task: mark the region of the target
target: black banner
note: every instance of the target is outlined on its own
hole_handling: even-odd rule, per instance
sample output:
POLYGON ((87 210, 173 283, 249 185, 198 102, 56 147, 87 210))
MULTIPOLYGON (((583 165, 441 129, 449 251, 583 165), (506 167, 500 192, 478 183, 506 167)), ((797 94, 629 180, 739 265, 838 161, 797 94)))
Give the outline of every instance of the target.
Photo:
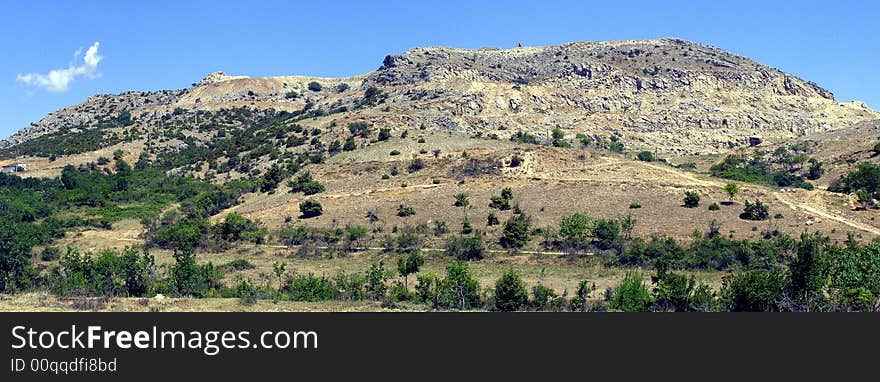
POLYGON ((2 313, 4 380, 119 380, 123 378, 213 379, 222 380, 265 377, 340 379, 353 377, 398 379, 451 378, 466 380, 478 378, 571 376, 582 379, 597 376, 632 378, 725 377, 762 378, 773 375, 788 378, 798 376, 839 378, 873 374, 880 340, 880 314, 742 314, 480 313, 2 313))

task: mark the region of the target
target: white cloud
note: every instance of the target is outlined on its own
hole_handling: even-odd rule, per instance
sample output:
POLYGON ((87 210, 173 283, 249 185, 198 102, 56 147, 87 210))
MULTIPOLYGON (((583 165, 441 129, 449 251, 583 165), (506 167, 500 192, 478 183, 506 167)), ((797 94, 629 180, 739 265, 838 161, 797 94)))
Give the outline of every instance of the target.
MULTIPOLYGON (((33 73, 23 74, 18 74, 16 80, 26 84, 42 87, 51 92, 64 92, 68 90, 71 82, 78 76, 85 76, 88 78, 94 78, 98 76, 97 67, 100 62, 103 58, 98 52, 99 42, 96 42, 88 48, 83 58, 83 63, 75 66, 72 62, 66 69, 55 69, 46 74, 33 73)), ((79 56, 81 49, 75 53, 75 58, 79 56)))

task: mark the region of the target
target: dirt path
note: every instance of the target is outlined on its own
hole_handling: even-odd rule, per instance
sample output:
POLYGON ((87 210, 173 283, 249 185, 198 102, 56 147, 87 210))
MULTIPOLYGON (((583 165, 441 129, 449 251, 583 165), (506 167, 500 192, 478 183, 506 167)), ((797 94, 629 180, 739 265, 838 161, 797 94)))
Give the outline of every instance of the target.
POLYGON ((790 200, 786 196, 779 192, 773 192, 772 195, 778 200, 784 204, 795 210, 802 210, 814 215, 840 223, 862 231, 869 232, 876 235, 880 235, 880 230, 871 226, 850 220, 844 217, 839 216, 832 213, 823 208, 807 204, 800 203, 790 200))

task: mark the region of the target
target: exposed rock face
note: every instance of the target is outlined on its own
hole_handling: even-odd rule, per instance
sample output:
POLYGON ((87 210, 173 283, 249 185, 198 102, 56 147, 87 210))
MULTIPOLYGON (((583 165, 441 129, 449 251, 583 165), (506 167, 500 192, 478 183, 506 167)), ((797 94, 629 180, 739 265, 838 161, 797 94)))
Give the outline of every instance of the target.
POLYGON ((517 48, 509 50, 430 48, 413 49, 399 56, 388 56, 381 67, 367 78, 367 84, 396 89, 402 97, 392 98, 395 112, 414 115, 430 120, 444 116, 465 125, 498 132, 502 129, 520 129, 543 135, 555 127, 596 135, 617 134, 628 142, 666 152, 685 154, 717 153, 750 143, 749 137, 786 138, 843 127, 861 120, 877 118, 877 113, 857 103, 839 104, 828 90, 777 70, 721 50, 677 39, 568 44, 542 48, 517 48))
MULTIPOLYGON (((388 55, 377 70, 363 76, 338 79, 319 79, 300 77, 250 78, 215 72, 186 90, 94 96, 84 103, 55 112, 0 143, 0 147, 7 147, 37 136, 73 126, 95 127, 98 119, 129 109, 134 117, 159 117, 177 108, 205 110, 243 106, 288 111, 300 110, 307 104, 327 110, 344 106, 349 109, 338 118, 360 119, 387 126, 432 128, 498 135, 502 140, 517 131, 526 131, 546 139, 553 128, 565 129, 569 138, 580 132, 601 139, 616 135, 630 147, 644 147, 666 154, 696 154, 719 153, 750 144, 750 137, 760 137, 766 141, 843 128, 862 121, 880 118, 880 114, 859 103, 837 103, 831 93, 812 83, 722 50, 678 39, 640 41, 582 42, 546 47, 518 47, 510 50, 490 49, 417 48, 400 55, 388 55), (384 98, 381 105, 359 107, 365 88, 381 88, 384 98), (314 80, 324 85, 321 91, 308 90, 307 83, 314 80), (348 90, 334 91, 341 83, 349 86, 348 90)), ((142 118, 135 123, 149 123, 149 118, 142 118)))

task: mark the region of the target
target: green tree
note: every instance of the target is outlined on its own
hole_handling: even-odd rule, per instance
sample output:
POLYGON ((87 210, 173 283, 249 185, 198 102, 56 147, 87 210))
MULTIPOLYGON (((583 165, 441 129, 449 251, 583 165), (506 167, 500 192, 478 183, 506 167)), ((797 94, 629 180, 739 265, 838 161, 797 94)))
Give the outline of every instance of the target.
POLYGON ((559 233, 567 245, 568 245, 574 248, 580 248, 589 242, 592 235, 592 231, 594 224, 593 218, 580 213, 576 213, 562 218, 559 225, 559 233))
POLYGON ((525 284, 516 271, 510 269, 505 271, 495 284, 494 297, 496 310, 507 312, 520 310, 528 303, 528 295, 525 284))
POLYGON ((683 200, 684 206, 688 208, 694 208, 698 207, 701 199, 700 194, 694 191, 687 191, 683 200))
POLYGON ((319 202, 311 200, 303 200, 299 205, 299 209, 302 214, 302 218, 309 218, 318 216, 322 214, 323 212, 322 206, 319 202))
POLYGON ((635 273, 627 273, 624 278, 615 289, 611 298, 610 303, 611 308, 619 311, 628 312, 644 312, 649 311, 652 301, 652 297, 643 281, 643 277, 635 273))
POLYGON ((473 235, 458 235, 447 240, 445 248, 448 255, 452 256, 458 260, 462 261, 481 260, 484 256, 484 245, 482 235, 479 231, 475 231, 473 235))
POLYGON ((458 193, 454 195, 455 201, 452 206, 463 208, 463 221, 468 221, 467 215, 467 211, 470 204, 467 193, 458 193))
POLYGON ((729 202, 732 204, 734 200, 734 197, 740 192, 740 188, 738 184, 734 183, 727 183, 724 188, 724 190, 729 196, 729 202))
POLYGON ((510 249, 520 249, 531 240, 530 228, 531 220, 524 215, 512 215, 504 224, 500 244, 504 247, 510 249))
POLYGON ((655 161, 655 158, 652 152, 648 151, 640 151, 637 155, 637 159, 640 161, 647 162, 651 162, 655 161))
POLYGON ((754 270, 744 272, 723 280, 720 293, 722 302, 729 311, 759 312, 780 310, 780 303, 784 295, 785 279, 780 272, 773 270, 754 270))
POLYGON ((408 291, 408 275, 417 273, 422 265, 424 265, 424 260, 419 251, 413 251, 404 257, 399 258, 397 263, 398 271, 403 278, 404 276, 404 286, 408 291))

